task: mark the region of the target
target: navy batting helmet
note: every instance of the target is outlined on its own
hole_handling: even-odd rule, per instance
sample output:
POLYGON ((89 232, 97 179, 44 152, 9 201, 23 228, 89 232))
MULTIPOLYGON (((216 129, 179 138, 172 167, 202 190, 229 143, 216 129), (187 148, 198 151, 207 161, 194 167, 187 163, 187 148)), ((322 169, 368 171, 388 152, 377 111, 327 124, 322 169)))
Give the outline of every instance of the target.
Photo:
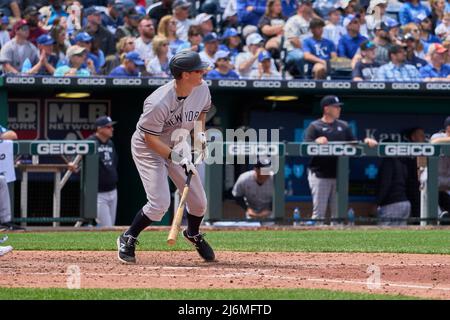
POLYGON ((202 61, 198 53, 190 50, 182 50, 174 55, 171 59, 169 63, 169 67, 172 74, 176 79, 180 77, 183 72, 190 72, 198 70, 203 70, 208 68, 208 63, 202 61))

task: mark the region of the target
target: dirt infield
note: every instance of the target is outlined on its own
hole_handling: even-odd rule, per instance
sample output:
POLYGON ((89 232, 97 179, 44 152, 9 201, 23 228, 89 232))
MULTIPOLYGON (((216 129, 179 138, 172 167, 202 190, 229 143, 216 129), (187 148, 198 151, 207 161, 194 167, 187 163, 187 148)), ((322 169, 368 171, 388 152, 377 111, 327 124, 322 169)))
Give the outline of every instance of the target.
POLYGON ((193 252, 138 252, 138 263, 134 265, 124 265, 118 262, 116 252, 74 251, 15 251, 0 258, 0 287, 38 287, 43 288, 56 287, 67 288, 68 267, 76 264, 81 272, 81 288, 267 288, 319 288, 370 293, 411 295, 421 297, 450 299, 450 255, 339 253, 265 253, 217 252, 217 262, 205 263, 193 252), (377 276, 371 272, 380 270, 380 286, 377 288, 377 276))

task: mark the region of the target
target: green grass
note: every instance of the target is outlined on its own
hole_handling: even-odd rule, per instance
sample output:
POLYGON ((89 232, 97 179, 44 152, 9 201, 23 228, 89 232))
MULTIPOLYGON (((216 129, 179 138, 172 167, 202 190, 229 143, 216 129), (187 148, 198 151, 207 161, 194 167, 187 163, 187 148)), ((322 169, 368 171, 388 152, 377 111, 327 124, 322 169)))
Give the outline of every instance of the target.
POLYGON ((324 290, 320 289, 212 289, 204 290, 196 289, 184 290, 178 289, 174 290, 166 289, 82 289, 78 290, 60 289, 39 289, 17 288, 8 289, 4 288, 0 288, 0 300, 120 300, 127 299, 136 300, 250 300, 332 300, 393 300, 416 299, 418 298, 396 295, 388 295, 357 293, 324 290))
MULTIPOLYGON (((264 252, 374 252, 440 254, 450 254, 450 230, 368 230, 357 229, 353 230, 297 230, 275 231, 262 230, 256 231, 213 231, 207 232, 207 238, 215 250, 231 251, 264 252)), ((18 250, 116 250, 115 240, 120 232, 62 232, 36 233, 10 233, 8 243, 18 250)), ((159 251, 192 249, 180 238, 175 247, 168 247, 166 243, 167 231, 152 231, 142 233, 139 239, 140 243, 137 250, 154 250, 159 251)))

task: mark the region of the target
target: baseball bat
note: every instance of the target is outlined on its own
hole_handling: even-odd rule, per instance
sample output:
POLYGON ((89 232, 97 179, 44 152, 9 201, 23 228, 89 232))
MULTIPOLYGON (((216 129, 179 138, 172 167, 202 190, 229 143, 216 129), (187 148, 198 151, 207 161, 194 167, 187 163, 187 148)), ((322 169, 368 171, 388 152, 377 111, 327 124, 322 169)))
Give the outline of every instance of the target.
MULTIPOLYGON (((70 177, 73 171, 67 170, 65 174, 61 180, 59 185, 61 189, 62 189, 65 184, 70 177)), ((82 156, 81 155, 77 155, 73 163, 76 167, 78 165, 82 158, 82 156)))
POLYGON ((191 172, 190 171, 187 177, 180 202, 174 217, 172 223, 168 238, 167 237, 167 242, 169 246, 175 245, 181 226, 183 215, 187 197, 189 192, 191 178, 193 173, 191 172))

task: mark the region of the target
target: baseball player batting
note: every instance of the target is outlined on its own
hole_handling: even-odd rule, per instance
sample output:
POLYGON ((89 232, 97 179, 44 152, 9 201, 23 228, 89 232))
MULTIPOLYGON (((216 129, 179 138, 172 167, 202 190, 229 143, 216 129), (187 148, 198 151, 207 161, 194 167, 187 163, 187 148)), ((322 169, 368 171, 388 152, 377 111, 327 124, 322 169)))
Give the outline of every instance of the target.
POLYGON ((206 136, 204 132, 206 115, 211 106, 211 96, 207 84, 202 80, 207 64, 202 62, 198 53, 191 51, 181 51, 172 57, 169 64, 174 80, 158 88, 144 102, 143 112, 137 124, 137 128, 131 139, 131 147, 132 155, 145 190, 148 201, 137 214, 129 229, 118 237, 117 241, 119 261, 126 263, 136 263, 135 248, 139 234, 154 221, 160 221, 170 205, 170 192, 167 177, 168 175, 179 190, 183 190, 188 175, 192 174, 189 191, 186 201, 187 205, 187 229, 183 230, 182 235, 188 242, 194 246, 201 257, 206 261, 214 261, 216 255, 199 230, 207 205, 206 195, 197 171, 192 161, 190 152, 182 154, 177 149, 177 141, 174 141, 174 134, 183 129, 188 133, 193 130, 195 124, 201 123, 201 131, 194 138, 195 145, 206 145, 206 136))

